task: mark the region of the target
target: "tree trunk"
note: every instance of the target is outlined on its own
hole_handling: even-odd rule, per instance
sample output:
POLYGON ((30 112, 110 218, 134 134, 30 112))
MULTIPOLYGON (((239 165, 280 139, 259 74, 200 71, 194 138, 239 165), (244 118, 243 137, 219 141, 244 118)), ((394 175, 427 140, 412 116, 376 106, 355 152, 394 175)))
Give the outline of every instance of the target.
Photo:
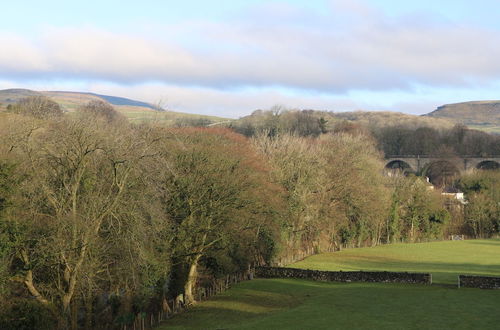
POLYGON ((79 307, 78 300, 75 300, 71 306, 71 312, 70 316, 71 320, 71 329, 73 330, 77 330, 78 328, 78 313, 79 307))
POLYGON ((189 270, 188 276, 186 282, 184 286, 184 298, 185 302, 187 305, 196 303, 196 301, 193 293, 197 278, 198 273, 197 272, 197 265, 199 260, 201 256, 201 254, 197 254, 193 259, 190 265, 189 270))
MULTIPOLYGON (((25 277, 23 282, 30 293, 30 294, 34 296, 36 300, 45 305, 49 305, 49 301, 42 296, 35 286, 33 282, 33 273, 31 269, 29 269, 26 273, 25 277)), ((26 267, 30 266, 30 261, 27 252, 23 249, 21 249, 20 252, 21 258, 23 262, 26 267)))
POLYGON ((93 309, 93 303, 92 294, 89 289, 89 291, 88 295, 84 298, 85 300, 85 307, 86 311, 85 316, 85 328, 86 330, 90 330, 92 329, 93 309))
POLYGON ((30 293, 30 294, 34 296, 36 300, 45 305, 49 305, 49 301, 42 296, 36 288, 33 283, 33 275, 31 270, 28 270, 25 277, 24 283, 30 293))
POLYGON ((69 310, 72 296, 67 294, 64 294, 62 298, 63 310, 65 314, 69 314, 69 310))
POLYGON ((414 223, 412 218, 411 224, 410 239, 410 240, 413 244, 414 240, 414 223))

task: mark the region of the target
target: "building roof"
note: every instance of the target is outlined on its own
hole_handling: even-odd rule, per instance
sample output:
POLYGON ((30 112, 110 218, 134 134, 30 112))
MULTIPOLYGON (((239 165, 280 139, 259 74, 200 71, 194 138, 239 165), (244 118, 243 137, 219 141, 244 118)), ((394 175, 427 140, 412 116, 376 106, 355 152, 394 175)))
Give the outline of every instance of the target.
POLYGON ((461 193, 463 192, 458 189, 454 187, 448 186, 447 186, 443 188, 442 192, 444 193, 448 193, 453 194, 461 193))

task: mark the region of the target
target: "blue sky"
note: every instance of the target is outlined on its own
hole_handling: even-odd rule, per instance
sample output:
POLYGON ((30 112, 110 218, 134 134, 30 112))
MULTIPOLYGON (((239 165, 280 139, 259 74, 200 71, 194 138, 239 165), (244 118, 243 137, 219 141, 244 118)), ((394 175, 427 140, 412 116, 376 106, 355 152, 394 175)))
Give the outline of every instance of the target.
POLYGON ((233 117, 243 116, 258 108, 266 109, 278 104, 293 108, 311 108, 337 111, 356 110, 388 110, 419 114, 431 111, 441 104, 473 100, 500 99, 500 2, 489 0, 466 1, 452 0, 428 1, 364 0, 224 1, 166 1, 154 0, 132 1, 117 0, 99 1, 32 1, 26 0, 3 3, 0 25, 0 88, 22 87, 43 90, 77 90, 125 96, 162 104, 173 110, 233 117))

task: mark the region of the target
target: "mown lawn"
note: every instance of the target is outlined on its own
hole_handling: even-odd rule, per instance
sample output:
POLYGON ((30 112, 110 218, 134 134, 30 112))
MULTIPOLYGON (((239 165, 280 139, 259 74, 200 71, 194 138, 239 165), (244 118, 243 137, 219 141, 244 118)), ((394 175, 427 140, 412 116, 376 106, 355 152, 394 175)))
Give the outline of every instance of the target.
POLYGON ((329 270, 382 270, 432 272, 437 285, 430 286, 416 285, 361 283, 331 283, 284 279, 258 279, 241 283, 208 301, 200 303, 189 311, 175 316, 158 329, 497 329, 500 323, 500 290, 460 289, 447 284, 456 283, 456 275, 462 273, 500 276, 500 239, 453 242, 440 242, 413 244, 399 244, 363 249, 355 249, 313 256, 290 267, 329 270))
POLYGON ((500 276, 500 239, 484 240, 444 241, 427 243, 383 245, 371 248, 349 249, 338 252, 315 255, 288 267, 321 270, 339 270, 348 271, 357 270, 427 272, 433 274, 433 283, 448 284, 456 284, 459 274, 494 276, 500 276))

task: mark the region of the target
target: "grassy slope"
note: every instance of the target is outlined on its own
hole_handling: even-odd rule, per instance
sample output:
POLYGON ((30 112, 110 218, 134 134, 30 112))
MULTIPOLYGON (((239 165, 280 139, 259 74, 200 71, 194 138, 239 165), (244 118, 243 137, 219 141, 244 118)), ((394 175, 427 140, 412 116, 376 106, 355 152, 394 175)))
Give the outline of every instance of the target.
POLYGON ((1 103, 4 107, 5 106, 10 103, 14 103, 18 101, 23 98, 36 95, 40 95, 40 93, 35 91, 23 89, 10 89, 6 90, 0 90, 0 105, 1 103))
POLYGON ((352 112, 347 112, 331 113, 332 118, 351 121, 362 124, 368 127, 381 127, 401 125, 415 129, 419 127, 432 127, 436 129, 451 128, 454 124, 453 122, 445 118, 431 118, 424 116, 412 115, 398 112, 382 111, 356 111, 352 112))
MULTIPOLYGON (((359 283, 326 283, 301 280, 267 279, 259 279, 242 283, 210 300, 199 304, 188 312, 175 316, 159 329, 485 329, 496 328, 500 321, 498 310, 500 302, 500 290, 459 289, 441 286, 359 283)), ((390 270, 431 271, 439 283, 456 283, 456 273, 467 273, 500 275, 500 239, 456 242, 440 242, 413 244, 397 244, 373 248, 348 250, 314 256, 291 266, 320 269, 379 269, 390 270)))
POLYGON ((421 272, 432 272, 434 283, 457 283, 457 274, 486 275, 500 275, 500 239, 488 240, 447 241, 426 243, 408 244, 398 244, 386 245, 370 248, 350 249, 338 252, 321 254, 312 256, 289 267, 324 270, 375 270, 421 272))
POLYGON ((500 125, 500 101, 474 101, 470 102, 467 102, 443 105, 439 107, 434 111, 426 115, 431 117, 446 118, 466 124, 477 125, 487 124, 496 125, 500 125))
POLYGON ((161 329, 390 329, 494 329, 500 321, 498 306, 500 299, 500 292, 474 289, 450 289, 441 287, 409 286, 390 284, 370 284, 360 283, 348 284, 313 282, 302 280, 291 280, 274 279, 270 280, 256 280, 240 284, 210 301, 202 303, 188 312, 176 316, 167 322, 161 329))
MULTIPOLYGON (((133 122, 158 122, 169 125, 174 124, 177 119, 182 118, 203 118, 211 120, 215 122, 226 120, 228 119, 201 115, 189 114, 178 112, 167 111, 163 112, 159 112, 142 106, 122 105, 114 105, 115 109, 123 114, 133 122)), ((95 95, 82 93, 58 92, 42 92, 46 95, 50 97, 61 105, 66 111, 75 111, 80 106, 92 100, 101 100, 101 98, 95 95)))
POLYGON ((444 105, 438 108, 434 111, 426 115, 433 118, 440 118, 449 120, 458 123, 466 124, 468 126, 472 128, 485 131, 491 133, 500 133, 500 101, 476 101, 474 102, 468 102, 444 105))
POLYGON ((500 134, 500 125, 467 125, 469 128, 479 130, 486 131, 484 132, 491 133, 500 134))
MULTIPOLYGON (((432 127, 438 129, 453 127, 453 122, 443 118, 432 118, 424 116, 411 115, 397 112, 381 111, 364 111, 344 112, 312 111, 311 114, 317 118, 323 118, 327 120, 327 128, 332 130, 338 122, 346 121, 363 125, 369 127, 383 127, 397 125, 403 125, 411 128, 426 127, 432 127)), ((256 126, 262 125, 265 120, 269 120, 267 112, 257 111, 250 115, 239 119, 237 122, 242 123, 251 123, 256 126)))
POLYGON ((125 115, 130 121, 135 122, 158 122, 164 124, 171 125, 175 123, 177 119, 201 119, 201 118, 210 120, 215 123, 218 122, 224 122, 229 119, 213 116, 201 115, 184 113, 180 112, 166 111, 158 112, 160 111, 147 110, 143 110, 146 109, 141 107, 127 106, 114 106, 117 110, 125 115))
MULTIPOLYGON (((70 113, 75 111, 80 106, 92 100, 103 100, 98 96, 84 93, 72 92, 59 92, 49 91, 39 92, 21 89, 16 89, 12 90, 0 90, 0 111, 4 111, 7 104, 14 103, 25 97, 35 95, 44 95, 51 98, 56 102, 66 111, 70 113)), ((143 106, 123 105, 114 105, 115 109, 123 114, 133 122, 156 122, 167 125, 173 125, 179 119, 207 119, 216 122, 223 122, 229 119, 218 117, 184 113, 171 111, 159 112, 143 106)))

